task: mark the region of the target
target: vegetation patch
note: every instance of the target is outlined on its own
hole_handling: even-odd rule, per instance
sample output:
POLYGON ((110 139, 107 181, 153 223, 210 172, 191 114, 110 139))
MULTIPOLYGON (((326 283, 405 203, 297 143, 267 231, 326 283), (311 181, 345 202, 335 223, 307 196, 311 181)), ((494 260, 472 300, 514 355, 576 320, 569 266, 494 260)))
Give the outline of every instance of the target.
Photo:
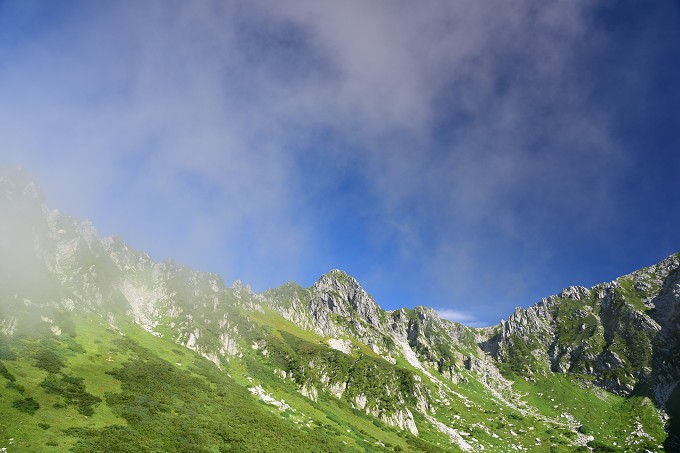
POLYGON ((35 413, 40 407, 39 403, 31 397, 27 397, 29 398, 19 399, 15 400, 12 405, 14 408, 22 412, 27 413, 30 415, 34 415, 35 413))
POLYGON ((75 406, 80 414, 87 416, 94 415, 94 405, 98 404, 102 399, 89 393, 85 390, 84 379, 81 377, 68 376, 63 374, 59 375, 51 374, 45 378, 40 385, 47 393, 62 396, 66 405, 75 406))
POLYGON ((54 350, 50 349, 42 348, 36 355, 36 361, 35 366, 48 372, 49 373, 58 373, 65 366, 63 360, 60 355, 55 352, 54 350))
POLYGON ((12 382, 16 381, 16 379, 14 375, 9 372, 4 363, 0 362, 0 375, 10 382, 12 382))
POLYGON ((121 382, 121 392, 106 394, 106 404, 118 415, 127 421, 127 426, 113 425, 98 429, 72 428, 67 433, 79 439, 74 448, 75 452, 114 450, 120 445, 122 451, 192 451, 196 452, 223 451, 299 451, 302 445, 308 451, 349 451, 321 433, 296 430, 291 423, 269 413, 265 408, 255 403, 247 390, 233 383, 225 374, 203 360, 196 360, 192 371, 183 370, 172 364, 159 358, 148 350, 130 340, 125 340, 124 345, 134 350, 137 356, 109 373, 121 382))

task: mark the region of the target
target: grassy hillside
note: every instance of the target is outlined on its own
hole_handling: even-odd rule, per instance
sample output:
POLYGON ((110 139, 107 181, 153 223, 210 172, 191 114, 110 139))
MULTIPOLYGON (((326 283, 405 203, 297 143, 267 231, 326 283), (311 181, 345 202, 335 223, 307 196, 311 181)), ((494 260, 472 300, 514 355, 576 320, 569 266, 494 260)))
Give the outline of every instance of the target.
POLYGON ((110 328, 97 317, 75 319, 73 334, 56 336, 46 332, 36 334, 18 333, 11 338, 0 336, 0 413, 5 414, 0 423, 0 446, 12 451, 162 451, 203 452, 236 451, 365 451, 439 450, 423 440, 394 430, 341 402, 325 396, 315 403, 299 394, 294 385, 282 385, 271 371, 254 356, 222 369, 185 348, 150 334, 135 325, 125 325, 125 335, 110 328), (277 400, 284 400, 291 407, 285 411, 260 401, 246 389, 255 383, 275 392, 277 400))
POLYGON ((653 404, 644 397, 625 399, 592 387, 573 377, 552 374, 532 382, 516 377, 513 396, 495 398, 472 372, 458 385, 440 380, 439 388, 418 371, 395 367, 357 346, 351 355, 326 347, 323 339, 272 316, 262 316, 250 335, 267 343, 268 351, 252 349, 220 367, 171 341, 150 334, 134 324, 119 325, 116 330, 96 316, 71 318, 72 332, 56 335, 50 331, 16 332, 13 337, 0 336, 0 413, 5 414, 0 422, 0 446, 12 451, 113 451, 138 452, 301 451, 460 451, 459 447, 433 426, 433 419, 448 426, 456 426, 475 449, 484 444, 486 451, 506 451, 510 445, 525 451, 589 451, 588 447, 573 447, 577 435, 594 436, 587 445, 597 451, 658 451, 666 436, 653 404), (384 404, 400 404, 396 395, 390 393, 387 379, 395 378, 409 395, 417 382, 423 383, 436 408, 427 415, 414 412, 420 436, 390 427, 351 404, 358 391, 367 392, 369 399, 385 399, 384 404), (341 380, 351 378, 356 386, 339 399, 324 391, 317 372, 306 366, 316 360, 341 380), (320 388, 316 401, 299 393, 302 383, 320 388), (260 386, 272 399, 265 403, 249 390, 260 386), (288 379, 282 379, 277 370, 289 370, 288 379), (642 433, 635 434, 638 422, 645 426, 642 433))

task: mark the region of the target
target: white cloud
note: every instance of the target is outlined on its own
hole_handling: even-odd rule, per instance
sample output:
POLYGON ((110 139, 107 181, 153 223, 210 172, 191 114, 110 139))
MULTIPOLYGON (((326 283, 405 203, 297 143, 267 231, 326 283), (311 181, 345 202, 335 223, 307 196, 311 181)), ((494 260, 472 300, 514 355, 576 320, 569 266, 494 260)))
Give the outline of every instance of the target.
POLYGON ((448 320, 454 322, 460 323, 466 325, 470 327, 483 327, 488 325, 485 321, 481 320, 475 315, 468 312, 445 308, 435 309, 435 310, 440 317, 448 320))
POLYGON ((584 224, 602 225, 622 161, 607 128, 608 118, 588 103, 588 85, 581 72, 580 54, 599 44, 584 24, 585 2, 499 1, 489 2, 257 2, 239 5, 220 1, 117 3, 105 9, 87 8, 66 21, 50 24, 53 30, 15 53, 13 63, 0 77, 0 130, 9 158, 36 171, 58 206, 83 217, 94 217, 100 230, 120 233, 142 246, 205 266, 217 263, 227 279, 241 278, 259 286, 289 279, 324 255, 334 240, 325 219, 346 213, 309 195, 333 189, 345 172, 366 187, 365 202, 352 205, 358 215, 370 216, 369 245, 394 248, 401 263, 379 267, 408 273, 410 265, 461 301, 482 285, 487 299, 491 284, 508 287, 527 273, 524 266, 509 266, 507 257, 491 264, 488 236, 527 243, 530 249, 540 248, 544 237, 524 232, 555 217, 581 216, 584 224), (311 175, 305 166, 311 159, 322 162, 311 175), (518 200, 532 207, 518 209, 518 200))

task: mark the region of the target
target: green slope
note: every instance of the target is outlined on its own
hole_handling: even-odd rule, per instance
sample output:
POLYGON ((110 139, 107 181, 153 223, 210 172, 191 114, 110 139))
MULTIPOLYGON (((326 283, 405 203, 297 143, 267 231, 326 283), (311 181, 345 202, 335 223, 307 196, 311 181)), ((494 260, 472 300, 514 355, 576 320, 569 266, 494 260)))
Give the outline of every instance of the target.
MULTIPOLYGON (((316 403, 300 395, 295 385, 281 385, 269 367, 254 355, 220 369, 211 362, 172 342, 152 335, 134 325, 124 325, 121 333, 111 329, 96 316, 73 319, 75 327, 71 335, 18 332, 12 337, 0 336, 0 413, 4 414, 0 423, 0 446, 13 451, 156 451, 160 452, 277 451, 365 451, 438 450, 424 441, 394 430, 339 401, 325 396, 316 403), (284 412, 257 399, 247 388, 260 384, 292 407, 284 412)), ((290 341, 304 342, 304 339, 285 334, 290 341)))

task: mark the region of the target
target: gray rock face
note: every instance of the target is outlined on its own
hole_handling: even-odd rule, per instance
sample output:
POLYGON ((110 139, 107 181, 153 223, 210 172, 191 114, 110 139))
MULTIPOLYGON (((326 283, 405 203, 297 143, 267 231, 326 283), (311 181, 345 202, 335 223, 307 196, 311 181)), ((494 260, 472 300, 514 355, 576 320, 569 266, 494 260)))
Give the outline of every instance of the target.
POLYGON ((661 292, 652 300, 652 304, 655 308, 654 313, 655 317, 659 323, 660 329, 653 341, 654 357, 652 364, 652 379, 656 401, 667 402, 673 391, 677 388, 680 381, 680 269, 676 267, 670 271, 669 276, 665 281, 661 292))
POLYGON ((268 304, 290 321, 306 329, 313 330, 321 335, 334 338, 352 338, 363 343, 390 362, 394 362, 395 358, 404 354, 397 345, 408 345, 407 355, 415 357, 420 366, 434 369, 453 380, 458 379, 457 373, 463 368, 463 355, 484 355, 476 343, 474 330, 462 325, 441 319, 433 309, 426 307, 396 310, 392 312, 383 311, 354 278, 339 270, 333 270, 323 275, 310 289, 302 289, 291 283, 278 290, 273 290, 267 293, 268 304))
POLYGON ((524 359, 527 373, 570 372, 594 375, 597 384, 609 391, 626 396, 631 394, 638 385, 652 386, 656 401, 664 406, 679 378, 677 359, 680 349, 678 343, 678 314, 680 310, 679 255, 674 255, 657 264, 640 270, 609 283, 604 283, 589 289, 577 286, 566 288, 556 296, 547 297, 528 309, 518 308, 506 321, 502 321, 479 345, 500 363, 524 359))
MULTIPOLYGON (((333 270, 323 275, 310 289, 303 289, 292 283, 266 293, 267 305, 274 309, 287 319, 301 327, 330 338, 329 342, 341 350, 347 350, 346 339, 365 344, 390 363, 395 363, 396 359, 401 358, 423 372, 438 386, 443 385, 430 371, 434 371, 450 381, 458 382, 461 378, 465 357, 481 365, 473 370, 493 385, 494 378, 500 378, 500 374, 491 361, 484 359, 484 353, 477 345, 474 331, 464 326, 441 319, 433 309, 426 307, 396 310, 392 312, 382 310, 354 278, 339 270, 333 270)), ((414 402, 411 408, 426 414, 432 407, 432 397, 424 384, 419 382, 412 383, 412 394, 402 394, 404 383, 390 377, 386 388, 389 394, 398 395, 396 407, 388 410, 368 400, 363 392, 354 395, 352 379, 337 381, 328 377, 337 373, 326 369, 320 362, 304 369, 306 374, 331 394, 350 400, 355 406, 379 418, 389 425, 417 432, 410 410, 405 404, 406 399, 414 402)))
POLYGON ((384 319, 382 311, 371 297, 364 290, 354 278, 339 270, 332 270, 320 278, 311 288, 311 299, 308 306, 315 321, 315 330, 324 335, 331 336, 344 335, 353 335, 363 337, 370 334, 368 330, 372 327, 377 329, 381 329, 384 319), (349 323, 344 328, 331 320, 331 314, 349 323))
POLYGON ((331 313, 347 318, 357 318, 374 326, 380 325, 382 311, 372 298, 365 291, 354 278, 339 270, 332 270, 320 278, 312 287, 312 306, 316 307, 321 311, 326 306, 331 313))

